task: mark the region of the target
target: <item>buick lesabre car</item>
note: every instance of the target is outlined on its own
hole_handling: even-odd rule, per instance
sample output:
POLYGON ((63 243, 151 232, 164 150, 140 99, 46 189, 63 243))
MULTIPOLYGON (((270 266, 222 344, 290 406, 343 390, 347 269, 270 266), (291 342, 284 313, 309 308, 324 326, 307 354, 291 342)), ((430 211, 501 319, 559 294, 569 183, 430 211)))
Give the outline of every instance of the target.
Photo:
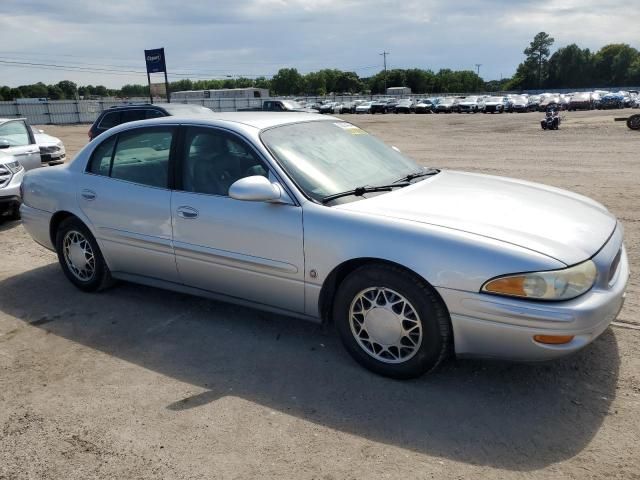
POLYGON ((333 322, 348 352, 361 364, 379 374, 400 378, 414 377, 436 368, 450 353, 524 360, 548 360, 582 349, 602 333, 621 309, 629 273, 621 223, 599 203, 574 193, 529 182, 484 175, 424 168, 351 123, 315 114, 223 113, 207 118, 162 118, 125 124, 112 129, 88 144, 70 163, 62 167, 30 171, 24 178, 22 215, 26 229, 38 243, 57 252, 63 272, 75 286, 90 293, 104 288, 118 279, 235 302, 314 321, 333 322))

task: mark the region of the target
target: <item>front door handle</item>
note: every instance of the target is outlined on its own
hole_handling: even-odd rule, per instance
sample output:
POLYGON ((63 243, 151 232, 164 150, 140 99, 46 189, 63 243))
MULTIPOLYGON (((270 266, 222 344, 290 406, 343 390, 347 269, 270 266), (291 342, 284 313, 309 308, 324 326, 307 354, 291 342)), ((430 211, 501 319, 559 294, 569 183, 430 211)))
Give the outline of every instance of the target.
POLYGON ((199 214, 198 210, 188 206, 182 206, 177 209, 177 215, 183 218, 188 219, 193 219, 197 218, 199 214))
POLYGON ((82 189, 81 195, 83 198, 90 201, 95 200, 96 196, 96 194, 94 191, 86 189, 84 189, 83 191, 82 189))

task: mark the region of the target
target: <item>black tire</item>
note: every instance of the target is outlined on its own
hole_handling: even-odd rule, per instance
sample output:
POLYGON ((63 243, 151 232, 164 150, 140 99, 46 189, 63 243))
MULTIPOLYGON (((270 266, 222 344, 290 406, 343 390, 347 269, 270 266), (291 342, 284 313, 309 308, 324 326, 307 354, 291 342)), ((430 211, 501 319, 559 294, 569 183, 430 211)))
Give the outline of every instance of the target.
POLYGON ((110 272, 102 255, 99 247, 94 237, 88 228, 77 217, 70 217, 61 222, 56 233, 56 250, 59 262, 64 273, 71 283, 81 290, 88 292, 95 292, 107 288, 113 284, 110 272), (83 237, 89 245, 93 254, 93 274, 85 280, 81 279, 72 271, 65 258, 64 247, 65 238, 72 232, 77 232, 83 237))
POLYGON ((636 130, 640 130, 640 114, 634 114, 627 118, 626 124, 629 129, 636 130))
MULTIPOLYGON (((397 266, 380 264, 360 267, 347 276, 339 287, 333 307, 333 317, 342 342, 349 354, 362 366, 377 374, 393 378, 402 379, 414 378, 435 370, 449 354, 452 338, 452 332, 448 310, 433 288, 421 279, 397 266), (392 290, 405 298, 417 314, 422 334, 421 340, 410 357, 397 363, 388 363, 374 357, 361 346, 352 331, 350 315, 351 306, 361 292, 374 287, 392 290)), ((406 338, 402 337, 400 343, 406 338)))
POLYGON ((21 219, 20 210, 20 206, 18 205, 14 205, 9 213, 7 217, 10 221, 17 221, 21 219))

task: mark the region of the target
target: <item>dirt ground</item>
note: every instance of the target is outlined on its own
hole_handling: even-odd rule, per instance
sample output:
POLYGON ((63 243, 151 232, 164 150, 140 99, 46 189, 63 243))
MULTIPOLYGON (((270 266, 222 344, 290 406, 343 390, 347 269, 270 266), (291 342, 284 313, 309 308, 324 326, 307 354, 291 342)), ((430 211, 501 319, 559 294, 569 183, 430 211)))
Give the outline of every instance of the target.
MULTIPOLYGON (((453 360, 435 374, 404 383, 378 377, 357 366, 342 349, 335 335, 316 325, 240 307, 124 283, 101 294, 83 294, 70 285, 58 267, 55 255, 34 244, 17 221, 0 224, 0 431, 0 479, 113 479, 117 478, 218 479, 272 478, 315 479, 405 478, 410 479, 608 478, 640 479, 640 236, 640 134, 612 121, 623 112, 569 112, 559 132, 542 132, 537 123, 542 114, 344 116, 427 165, 516 177, 567 188, 592 197, 604 204, 623 221, 632 271, 626 304, 615 325, 579 354, 553 363, 531 365, 473 360, 453 360)), ((63 139, 71 155, 86 143, 88 126, 44 127, 45 131, 63 139)))

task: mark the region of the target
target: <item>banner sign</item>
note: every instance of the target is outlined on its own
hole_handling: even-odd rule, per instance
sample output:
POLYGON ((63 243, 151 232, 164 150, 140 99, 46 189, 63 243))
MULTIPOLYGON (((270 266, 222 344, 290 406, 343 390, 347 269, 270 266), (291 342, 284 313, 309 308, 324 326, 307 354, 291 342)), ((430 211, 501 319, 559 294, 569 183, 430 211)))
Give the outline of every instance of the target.
POLYGON ((151 73, 166 72, 166 65, 165 61, 164 48, 158 48, 160 49, 145 50, 145 57, 146 63, 147 73, 151 73))

